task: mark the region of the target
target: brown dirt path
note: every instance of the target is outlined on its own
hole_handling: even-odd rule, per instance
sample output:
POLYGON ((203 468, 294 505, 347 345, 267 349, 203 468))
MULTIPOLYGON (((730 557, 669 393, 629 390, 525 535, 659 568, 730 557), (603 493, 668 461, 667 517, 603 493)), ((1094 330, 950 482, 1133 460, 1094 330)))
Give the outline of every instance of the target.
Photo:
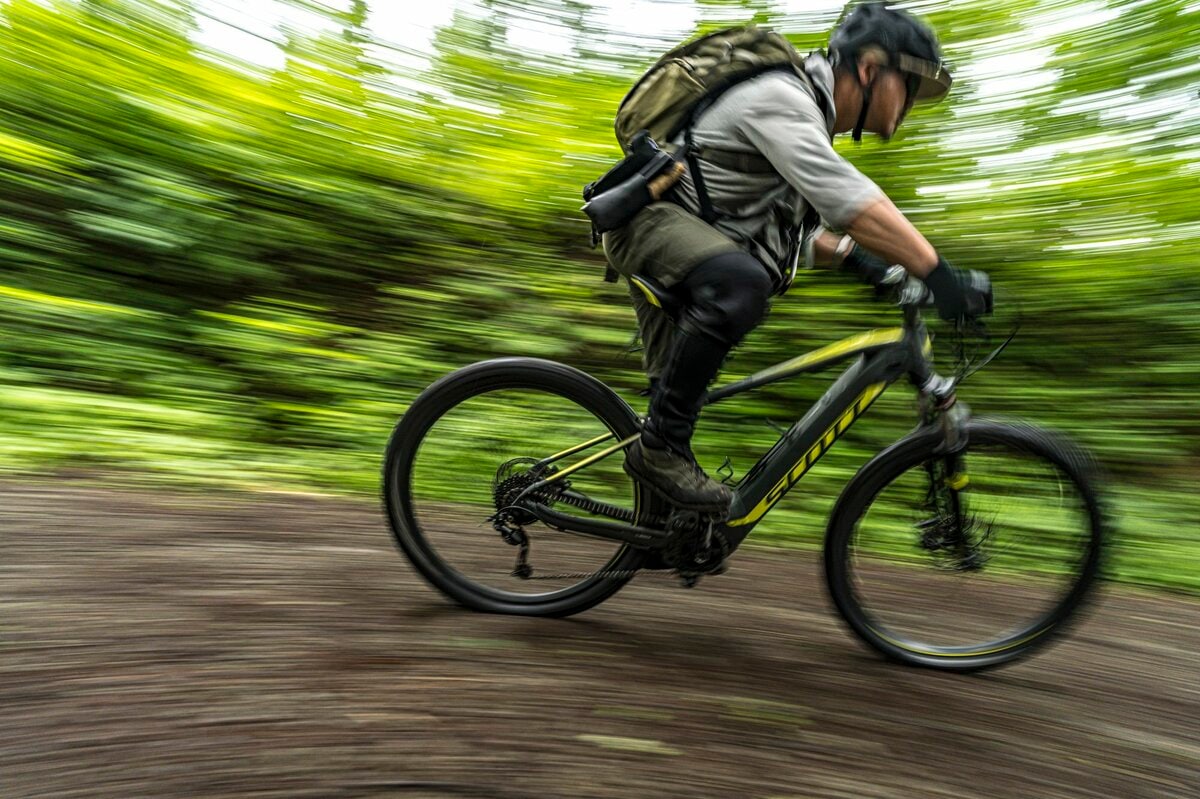
POLYGON ((979 676, 949 675, 890 666, 865 650, 839 626, 826 603, 814 557, 739 552, 732 572, 688 592, 662 577, 639 578, 609 603, 571 620, 542 620, 480 615, 450 607, 420 581, 396 552, 374 505, 296 497, 173 494, 0 483, 0 797, 548 797, 737 797, 783 799, 1200 797, 1200 603, 1110 589, 1070 640, 1025 663, 979 676))

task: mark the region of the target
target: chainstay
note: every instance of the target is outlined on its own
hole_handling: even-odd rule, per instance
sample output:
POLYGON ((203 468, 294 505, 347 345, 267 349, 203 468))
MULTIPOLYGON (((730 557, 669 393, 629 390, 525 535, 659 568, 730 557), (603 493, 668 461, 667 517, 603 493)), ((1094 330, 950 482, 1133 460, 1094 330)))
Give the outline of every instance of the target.
MULTIPOLYGON (((591 499, 582 495, 565 492, 554 496, 555 501, 573 506, 594 514, 601 515, 631 524, 635 522, 635 512, 628 509, 591 499)), ((650 526, 665 526, 666 521, 663 517, 647 516, 642 519, 641 523, 650 526)))
MULTIPOLYGON (((564 491, 553 496, 555 502, 570 505, 592 513, 628 523, 635 523, 635 512, 628 509, 591 499, 580 494, 564 491)), ((644 569, 608 570, 600 570, 588 572, 561 572, 549 574, 539 574, 531 570, 523 579, 529 580, 590 579, 594 578, 617 579, 627 579, 641 573, 644 569)), ((667 520, 661 517, 647 516, 640 523, 665 527, 667 520)), ((718 534, 726 554, 728 557, 728 543, 718 534)), ((666 570, 649 570, 668 574, 673 573, 666 570)))

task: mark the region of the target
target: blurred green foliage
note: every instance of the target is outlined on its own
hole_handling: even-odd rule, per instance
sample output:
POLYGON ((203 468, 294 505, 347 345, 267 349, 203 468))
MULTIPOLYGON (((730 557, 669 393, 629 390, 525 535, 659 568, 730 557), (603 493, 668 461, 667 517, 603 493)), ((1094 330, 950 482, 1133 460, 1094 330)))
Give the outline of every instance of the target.
MULTIPOLYGON (((240 64, 195 44, 197 6, 177 2, 8 0, 0 11, 0 467, 11 472, 116 470, 192 483, 375 492, 381 452, 392 424, 422 387, 450 369, 490 356, 520 354, 558 359, 595 373, 640 406, 638 356, 627 352, 633 317, 622 288, 600 282, 601 254, 588 250, 578 191, 617 155, 610 119, 630 81, 680 34, 651 30, 635 38, 601 35, 596 7, 586 1, 490 0, 459 7, 420 66, 371 32, 368 4, 356 0, 339 10, 293 0, 329 22, 321 31, 284 30, 279 69, 240 64), (572 44, 565 57, 513 48, 506 32, 530 18, 556 25, 572 44)), ((949 101, 914 114, 894 143, 839 147, 890 194, 953 262, 990 271, 1000 288, 1001 328, 1019 307, 1024 327, 1012 349, 963 391, 978 412, 1021 415, 1068 431, 1101 454, 1116 490, 1121 530, 1114 571, 1127 580, 1200 590, 1200 543, 1189 533, 1200 510, 1192 470, 1200 461, 1200 417, 1194 395, 1200 363, 1200 284, 1193 245, 1200 230, 1200 5, 1192 0, 1065 0, 1055 1, 912 3, 940 32, 959 79, 949 101)), ((894 324, 892 310, 866 302, 866 290, 829 275, 805 274, 727 366, 731 379, 866 327, 894 324)), ((836 490, 867 456, 913 424, 911 401, 899 390, 889 394, 760 529, 764 538, 813 546, 836 490)), ((741 397, 706 414, 696 450, 711 469, 727 453, 740 476, 776 437, 765 421, 790 422, 825 388, 819 377, 741 397)), ((787 14, 768 2, 697 2, 699 31, 747 18, 779 27, 804 49, 821 46, 837 13, 787 14)))

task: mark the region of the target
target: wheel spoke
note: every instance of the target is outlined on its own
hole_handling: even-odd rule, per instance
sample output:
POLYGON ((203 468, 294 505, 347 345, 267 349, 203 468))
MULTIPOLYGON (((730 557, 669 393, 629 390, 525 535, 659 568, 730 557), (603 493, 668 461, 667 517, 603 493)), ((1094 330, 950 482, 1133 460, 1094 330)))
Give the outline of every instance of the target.
POLYGON ((1066 619, 1095 573, 1100 531, 1093 492, 1069 466, 1070 460, 1048 458, 1046 445, 1019 428, 990 425, 972 431, 964 468, 970 477, 958 494, 960 515, 955 516, 952 489, 942 486, 944 471, 936 462, 932 442, 893 456, 894 463, 877 478, 856 517, 831 538, 831 545, 844 551, 827 556, 831 586, 840 610, 864 639, 893 656, 929 665, 966 658, 977 667, 1015 655, 1066 619))
POLYGON ((593 536, 568 534, 547 526, 522 505, 537 502, 569 516, 637 522, 640 512, 653 517, 656 511, 622 469, 623 459, 617 443, 635 435, 638 419, 614 395, 595 392, 578 372, 531 360, 534 372, 527 385, 503 372, 509 364, 493 362, 463 369, 461 382, 450 379, 421 396, 396 428, 385 471, 385 494, 398 543, 431 582, 457 600, 482 609, 556 615, 581 609, 612 593, 640 565, 643 555, 618 542, 593 536), (533 574, 558 576, 534 581, 522 566, 523 550, 533 574), (475 369, 493 373, 490 378, 469 376, 475 369), (608 458, 596 456, 611 448, 608 458))

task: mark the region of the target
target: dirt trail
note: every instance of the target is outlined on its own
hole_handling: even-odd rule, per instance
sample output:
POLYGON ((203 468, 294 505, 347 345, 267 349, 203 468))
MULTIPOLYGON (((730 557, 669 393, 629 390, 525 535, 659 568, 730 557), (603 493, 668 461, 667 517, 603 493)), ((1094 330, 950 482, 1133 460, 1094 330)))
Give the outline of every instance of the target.
POLYGON ((842 630, 824 600, 814 557, 740 552, 730 573, 686 592, 664 577, 641 577, 603 606, 567 621, 478 615, 449 606, 420 581, 396 553, 374 505, 307 498, 166 494, 12 483, 0 485, 0 798, 38 797, 694 797, 774 799, 1200 797, 1200 602, 1145 596, 1110 588, 1071 639, 1023 664, 975 677, 906 669, 881 662, 842 630))

